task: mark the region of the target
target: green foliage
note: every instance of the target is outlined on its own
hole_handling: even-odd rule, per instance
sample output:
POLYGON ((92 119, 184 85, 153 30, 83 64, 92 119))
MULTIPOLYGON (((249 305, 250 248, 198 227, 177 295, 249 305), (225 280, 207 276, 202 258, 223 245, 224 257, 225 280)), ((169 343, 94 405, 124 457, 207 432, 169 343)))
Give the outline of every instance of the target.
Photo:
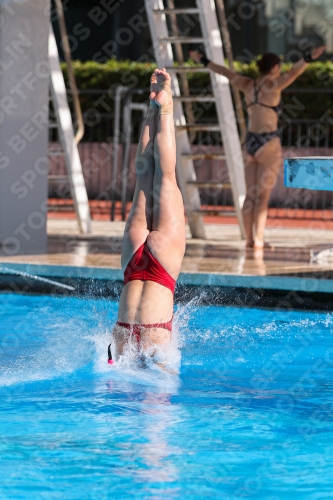
MULTIPOLYGON (((139 63, 131 61, 117 61, 113 59, 104 64, 92 61, 88 61, 83 63, 75 60, 73 64, 76 81, 80 89, 108 89, 115 85, 122 85, 132 87, 145 87, 149 86, 149 77, 156 67, 156 63, 139 63)), ((66 65, 62 63, 62 68, 65 78, 67 77, 66 65)))
MULTIPOLYGON (((149 84, 149 78, 156 66, 155 63, 141 63, 130 61, 117 61, 113 59, 104 64, 91 61, 85 62, 75 61, 73 65, 78 88, 82 90, 105 89, 104 106, 95 104, 99 95, 80 96, 83 111, 93 108, 106 113, 108 108, 113 111, 113 96, 114 88, 118 85, 123 85, 132 88, 147 88, 149 84)), ((283 98, 286 104, 291 103, 295 104, 295 98, 303 105, 304 109, 297 112, 297 119, 318 119, 328 110, 332 108, 333 100, 333 94, 316 92, 315 89, 331 89, 333 80, 333 61, 311 63, 303 74, 289 88, 310 89, 310 93, 284 93, 283 98)), ((188 77, 190 88, 199 89, 207 88, 209 93, 210 79, 208 73, 189 73, 188 77)), ((258 76, 255 60, 249 64, 235 62, 235 70, 241 74, 254 78, 258 76)), ((135 101, 146 101, 147 95, 135 96, 135 101)), ((67 78, 66 65, 62 64, 62 69, 66 80, 67 78)), ((283 64, 282 72, 290 68, 290 64, 283 64)), ((212 112, 208 110, 205 116, 209 117, 212 112)), ((193 65, 192 60, 185 64, 193 65)))

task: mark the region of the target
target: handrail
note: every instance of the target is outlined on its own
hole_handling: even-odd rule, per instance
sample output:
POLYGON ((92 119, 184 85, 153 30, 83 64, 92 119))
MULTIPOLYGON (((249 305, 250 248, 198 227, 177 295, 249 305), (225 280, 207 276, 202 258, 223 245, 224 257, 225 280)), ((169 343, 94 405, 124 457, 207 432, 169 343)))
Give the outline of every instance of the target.
MULTIPOLYGON (((216 0, 216 4, 218 17, 220 22, 222 38, 223 40, 227 58, 228 58, 229 66, 230 70, 234 71, 233 59, 233 55, 229 31, 228 27, 227 22, 223 0, 216 0)), ((235 108, 239 126, 240 127, 241 137, 240 139, 242 144, 245 138, 246 132, 246 123, 244 115, 242 99, 241 98, 239 89, 232 86, 232 92, 234 97, 235 103, 235 108)))
POLYGON ((79 97, 79 93, 77 88, 73 69, 70 46, 69 45, 67 32, 63 8, 62 1, 60 0, 55 0, 56 10, 57 8, 58 20, 63 50, 67 67, 70 88, 73 99, 74 113, 75 115, 77 128, 75 136, 75 141, 77 145, 82 138, 84 134, 84 125, 80 102, 79 97))
POLYGON ((127 87, 120 85, 115 88, 114 99, 114 120, 113 143, 113 154, 112 152, 113 160, 112 164, 111 185, 110 195, 111 207, 111 212, 110 214, 112 222, 115 220, 115 206, 116 202, 117 180, 118 154, 118 148, 120 136, 120 116, 121 111, 120 108, 121 100, 124 94, 128 91, 127 87))

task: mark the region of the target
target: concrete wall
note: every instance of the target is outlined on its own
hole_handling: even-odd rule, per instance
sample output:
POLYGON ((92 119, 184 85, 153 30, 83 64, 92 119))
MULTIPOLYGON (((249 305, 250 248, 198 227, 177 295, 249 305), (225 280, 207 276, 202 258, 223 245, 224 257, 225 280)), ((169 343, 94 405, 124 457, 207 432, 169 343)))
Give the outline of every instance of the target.
POLYGON ((0 216, 0 252, 5 255, 12 255, 26 253, 40 253, 46 251, 47 161, 48 133, 48 94, 49 80, 48 57, 49 0, 34 0, 6 1, 0 0, 0 216))

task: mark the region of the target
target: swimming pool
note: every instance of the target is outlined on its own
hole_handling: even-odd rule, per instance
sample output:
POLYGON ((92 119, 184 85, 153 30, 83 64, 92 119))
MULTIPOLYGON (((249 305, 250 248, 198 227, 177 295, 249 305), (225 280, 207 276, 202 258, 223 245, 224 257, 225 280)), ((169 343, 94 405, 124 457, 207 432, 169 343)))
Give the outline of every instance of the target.
POLYGON ((116 303, 106 300, 11 294, 0 294, 1 355, 0 384, 1 409, 0 498, 41 498, 92 499, 127 498, 180 499, 187 498, 324 499, 333 498, 333 373, 332 318, 330 314, 309 312, 279 311, 216 306, 201 307, 199 300, 176 310, 176 328, 179 332, 175 354, 182 353, 179 377, 163 373, 158 370, 114 369, 107 364, 108 334, 116 318, 116 303))

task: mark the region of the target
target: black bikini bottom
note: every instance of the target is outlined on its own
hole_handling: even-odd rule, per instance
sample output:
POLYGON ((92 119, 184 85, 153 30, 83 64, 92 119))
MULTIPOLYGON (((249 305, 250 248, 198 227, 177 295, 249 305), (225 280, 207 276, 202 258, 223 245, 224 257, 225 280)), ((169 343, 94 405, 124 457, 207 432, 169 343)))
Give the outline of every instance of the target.
POLYGON ((257 151, 263 146, 276 137, 279 137, 279 132, 277 130, 272 132, 262 133, 247 132, 245 140, 245 148, 248 153, 253 157, 257 151))

